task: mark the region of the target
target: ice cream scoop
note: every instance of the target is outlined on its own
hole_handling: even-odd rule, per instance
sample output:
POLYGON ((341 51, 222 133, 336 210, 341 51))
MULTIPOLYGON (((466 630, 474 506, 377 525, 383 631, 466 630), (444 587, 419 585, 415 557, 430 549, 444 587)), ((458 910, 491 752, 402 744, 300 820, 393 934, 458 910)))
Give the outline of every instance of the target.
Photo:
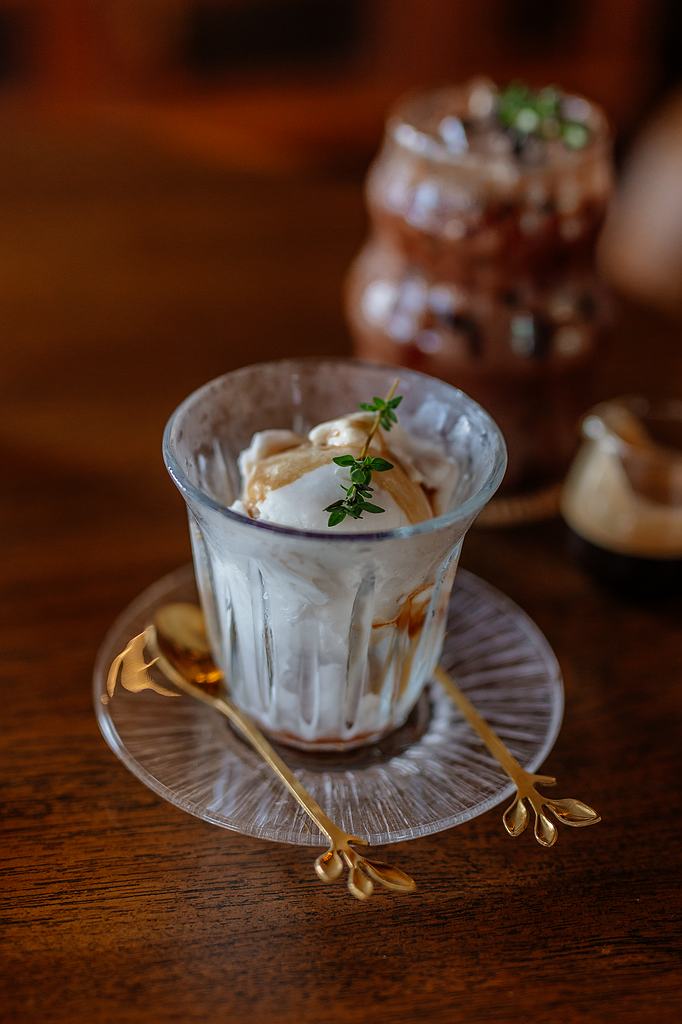
MULTIPOLYGON (((342 454, 360 455, 373 418, 369 413, 356 413, 318 425, 305 437, 286 430, 266 430, 255 434, 248 448, 241 453, 239 463, 242 480, 242 493, 231 509, 253 518, 301 529, 323 531, 328 525, 328 506, 343 495, 343 488, 350 482, 347 468, 331 461, 342 454)), ((389 471, 374 475, 372 501, 383 510, 381 516, 370 514, 357 519, 348 517, 342 526, 345 532, 357 533, 389 530, 432 518, 446 508, 456 482, 457 468, 436 445, 415 438, 396 424, 388 437, 380 431, 368 448, 369 454, 388 460, 392 467, 389 471)))

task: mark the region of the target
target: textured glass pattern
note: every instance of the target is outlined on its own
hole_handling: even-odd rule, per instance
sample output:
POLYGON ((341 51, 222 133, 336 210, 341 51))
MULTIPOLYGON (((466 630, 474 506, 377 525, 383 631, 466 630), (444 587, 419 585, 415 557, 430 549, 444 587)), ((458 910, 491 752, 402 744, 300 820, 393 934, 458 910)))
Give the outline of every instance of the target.
POLYGON ((449 597, 465 532, 499 483, 505 462, 504 443, 495 425, 481 408, 456 388, 408 370, 400 371, 401 423, 410 432, 437 444, 458 468, 451 506, 442 517, 381 534, 343 535, 343 527, 321 533, 304 532, 245 519, 226 508, 240 493, 236 460, 255 430, 286 427, 302 434, 318 423, 357 409, 360 402, 390 389, 394 370, 346 361, 282 361, 244 368, 207 384, 183 403, 170 420, 163 444, 168 469, 187 502, 197 582, 214 652, 230 683, 232 698, 270 734, 303 748, 337 749, 363 745, 404 723, 440 655, 449 597))
MULTIPOLYGON (((215 712, 187 698, 168 699, 151 692, 133 694, 121 688, 109 705, 102 704, 108 668, 115 655, 152 619, 154 609, 165 602, 197 599, 192 570, 188 567, 166 577, 143 593, 114 624, 99 653, 94 678, 95 705, 101 730, 111 748, 140 780, 171 803, 211 823, 261 838, 305 845, 321 843, 303 812, 253 752, 215 712)), ((473 818, 510 796, 514 788, 441 690, 430 683, 405 725, 378 743, 345 753, 311 754, 282 747, 282 753, 320 804, 343 828, 367 838, 373 844, 396 842, 443 830, 473 818)), ((459 572, 450 602, 442 662, 523 766, 534 771, 544 762, 559 732, 563 706, 563 691, 558 664, 548 644, 533 622, 506 597, 468 572, 459 572)))

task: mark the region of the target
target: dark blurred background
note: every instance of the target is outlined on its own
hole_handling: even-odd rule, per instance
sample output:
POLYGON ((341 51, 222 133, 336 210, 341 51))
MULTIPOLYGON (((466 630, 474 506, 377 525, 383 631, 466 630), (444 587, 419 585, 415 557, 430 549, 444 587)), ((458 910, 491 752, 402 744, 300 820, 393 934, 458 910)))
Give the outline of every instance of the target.
MULTIPOLYGON (((115 409, 99 395, 120 393, 123 409, 145 428, 146 393, 153 387, 167 410, 192 386, 233 366, 276 355, 350 351, 340 303, 343 276, 366 231, 360 182, 379 141, 386 109, 403 90, 486 73, 501 83, 518 76, 533 84, 553 82, 588 95, 604 105, 615 126, 620 161, 649 120, 673 94, 680 75, 681 9, 677 0, 269 0, 0 0, 0 308, 7 359, 0 384, 4 415, 15 445, 28 428, 42 433, 54 415, 60 416, 59 445, 72 438, 71 459, 89 448, 94 459, 100 433, 113 427, 115 409), (42 410, 40 422, 16 398, 30 387, 42 410)), ((627 359, 620 368, 619 386, 629 386, 627 359)), ((160 411, 147 425, 156 437, 160 411)))
POLYGON ((0 80, 4 102, 24 102, 72 118, 82 115, 115 117, 183 150, 239 164, 294 168, 361 164, 375 146, 386 107, 404 89, 485 73, 502 82, 518 75, 537 85, 555 80, 568 90, 582 91, 606 107, 623 137, 627 137, 678 78, 682 38, 680 4, 673 0, 382 0, 152 0, 0 0, 0 80))

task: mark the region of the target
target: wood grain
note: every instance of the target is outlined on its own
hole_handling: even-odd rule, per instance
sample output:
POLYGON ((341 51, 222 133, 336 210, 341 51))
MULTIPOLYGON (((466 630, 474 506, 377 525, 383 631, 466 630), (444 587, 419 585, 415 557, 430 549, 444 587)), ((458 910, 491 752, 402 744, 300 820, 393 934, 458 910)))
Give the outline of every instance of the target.
MULTIPOLYGON (((3 580, 0 626, 3 665, 2 950, 0 1020, 25 1022, 260 1021, 509 1022, 518 1019, 665 1024, 679 1019, 681 981, 679 719, 682 704, 680 605, 640 606, 621 602, 599 589, 569 560, 560 523, 507 531, 473 531, 465 546, 464 564, 511 595, 537 620, 557 652, 568 684, 565 725, 546 767, 571 792, 597 807, 605 820, 593 829, 563 832, 551 852, 502 832, 500 809, 448 833, 403 845, 396 861, 420 882, 413 897, 380 895, 364 906, 314 878, 310 852, 232 835, 182 814, 145 789, 117 762, 98 734, 89 693, 96 646, 113 618, 144 586, 189 557, 183 508, 162 467, 159 450, 163 423, 176 402, 196 384, 239 364, 280 355, 347 351, 339 298, 341 276, 364 230, 358 181, 255 178, 206 170, 163 157, 134 139, 41 126, 33 130, 22 123, 6 123, 0 135, 0 308, 3 314, 1 404, 3 580)), ((680 389, 682 361, 673 329, 633 311, 617 338, 604 371, 603 391, 680 389)))

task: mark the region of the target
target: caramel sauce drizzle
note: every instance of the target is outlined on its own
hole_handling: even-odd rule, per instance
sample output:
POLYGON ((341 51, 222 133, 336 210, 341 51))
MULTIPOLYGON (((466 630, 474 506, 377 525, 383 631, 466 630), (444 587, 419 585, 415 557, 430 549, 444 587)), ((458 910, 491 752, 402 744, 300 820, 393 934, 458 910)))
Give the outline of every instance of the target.
POLYGON ((399 606, 397 613, 392 619, 380 620, 372 624, 372 629, 378 629, 394 625, 399 631, 404 632, 411 637, 420 631, 423 626, 429 601, 427 596, 421 597, 432 589, 432 584, 425 582, 409 593, 399 606))
MULTIPOLYGON (((308 473, 329 463, 334 456, 349 453, 359 457, 360 449, 337 446, 315 446, 309 443, 286 451, 274 454, 261 460, 250 473, 244 489, 244 504, 251 518, 257 518, 258 507, 270 491, 289 485, 308 473)), ((381 443, 369 450, 376 454, 386 455, 394 465, 393 469, 381 475, 381 486, 402 510, 411 524, 432 518, 433 514, 429 501, 421 486, 410 479, 385 444, 381 443)))
POLYGON ((379 693, 383 687, 391 666, 397 656, 402 655, 400 674, 396 688, 398 695, 402 695, 407 687, 415 654, 419 643, 430 600, 431 584, 425 582, 408 594, 401 603, 395 616, 390 619, 377 621, 372 624, 373 631, 393 626, 395 631, 386 657, 377 676, 371 683, 372 692, 379 693), (402 652, 398 647, 407 647, 402 652))

